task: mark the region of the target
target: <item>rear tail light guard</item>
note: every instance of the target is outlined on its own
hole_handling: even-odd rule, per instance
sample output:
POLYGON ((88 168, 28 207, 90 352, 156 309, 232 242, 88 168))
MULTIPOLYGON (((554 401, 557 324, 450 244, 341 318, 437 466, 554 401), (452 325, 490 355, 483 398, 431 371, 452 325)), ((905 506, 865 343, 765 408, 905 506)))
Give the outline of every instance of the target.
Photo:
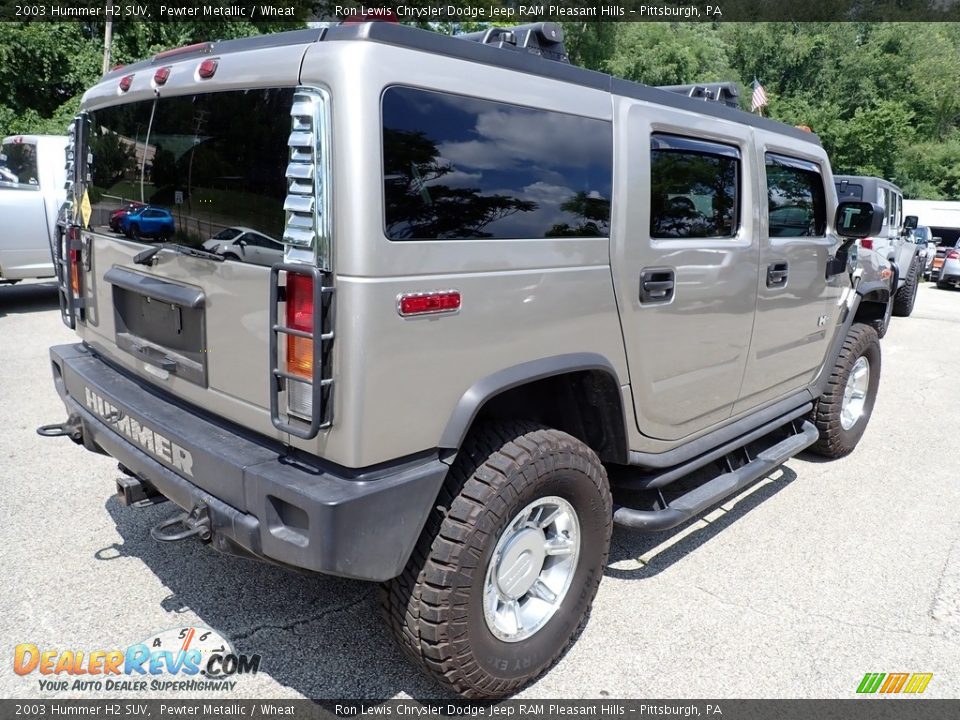
POLYGON ((291 130, 288 142, 289 158, 286 174, 288 192, 284 205, 286 219, 283 237, 286 261, 271 268, 270 326, 271 420, 275 427, 296 437, 310 440, 332 423, 332 378, 333 306, 330 178, 331 174, 329 101, 327 93, 320 88, 300 87, 295 92, 291 112, 291 130), (281 316, 280 303, 285 310, 281 316))

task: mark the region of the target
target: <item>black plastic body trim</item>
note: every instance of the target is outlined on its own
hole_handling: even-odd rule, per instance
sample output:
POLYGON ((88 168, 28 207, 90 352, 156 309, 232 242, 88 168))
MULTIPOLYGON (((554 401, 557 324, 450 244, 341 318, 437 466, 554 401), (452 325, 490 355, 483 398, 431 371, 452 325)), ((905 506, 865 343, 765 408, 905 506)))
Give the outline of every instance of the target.
POLYGON ((104 280, 113 285, 141 295, 173 304, 195 309, 204 307, 205 298, 204 293, 200 289, 171 282, 158 277, 138 273, 118 266, 113 266, 104 275, 104 280))
POLYGON ((659 469, 670 468, 687 462, 722 445, 735 440, 757 428, 763 426, 808 403, 811 399, 807 391, 801 391, 770 406, 667 452, 653 453, 633 451, 629 452, 629 464, 659 469))
MULTIPOLYGON (((614 367, 604 356, 596 353, 572 353, 539 359, 504 369, 482 379, 469 388, 461 397, 444 430, 438 446, 447 449, 459 449, 479 411, 488 400, 505 391, 525 384, 550 377, 573 372, 599 370, 608 373, 616 380, 617 388, 621 385, 614 367)), ((622 422, 626 428, 625 417, 622 422)))
POLYGON ((278 443, 232 432, 230 425, 181 407, 115 369, 81 344, 51 347, 55 385, 74 425, 80 425, 84 446, 110 454, 135 475, 186 511, 203 502, 208 508, 215 547, 227 551, 238 551, 271 561, 318 572, 374 581, 386 580, 401 573, 433 505, 448 469, 435 452, 366 470, 342 471, 315 458, 313 463, 287 453, 278 443))

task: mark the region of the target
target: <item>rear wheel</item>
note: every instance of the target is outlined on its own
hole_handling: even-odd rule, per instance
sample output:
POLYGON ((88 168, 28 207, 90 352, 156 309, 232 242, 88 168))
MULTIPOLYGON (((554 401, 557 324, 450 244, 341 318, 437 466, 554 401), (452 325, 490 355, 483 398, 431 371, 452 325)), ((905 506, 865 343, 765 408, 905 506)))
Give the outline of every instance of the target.
POLYGON ((139 225, 135 224, 131 224, 129 236, 135 240, 140 240, 141 238, 139 225))
POLYGON ((849 454, 861 439, 873 410, 880 378, 881 362, 880 343, 874 328, 866 324, 856 323, 851 328, 831 372, 826 391, 815 403, 810 418, 820 432, 819 440, 811 447, 812 451, 829 458, 837 458, 849 454))
POLYGON ((560 658, 585 623, 606 563, 612 527, 612 503, 604 468, 593 450, 568 434, 529 423, 507 422, 482 427, 473 432, 461 451, 405 571, 382 587, 381 603, 387 620, 403 650, 439 682, 467 698, 495 698, 510 695, 544 672, 560 658))
POLYGON ((914 307, 919 283, 919 263, 914 261, 911 265, 906 277, 904 285, 898 290, 894 297, 893 314, 902 317, 907 317, 911 314, 914 307))

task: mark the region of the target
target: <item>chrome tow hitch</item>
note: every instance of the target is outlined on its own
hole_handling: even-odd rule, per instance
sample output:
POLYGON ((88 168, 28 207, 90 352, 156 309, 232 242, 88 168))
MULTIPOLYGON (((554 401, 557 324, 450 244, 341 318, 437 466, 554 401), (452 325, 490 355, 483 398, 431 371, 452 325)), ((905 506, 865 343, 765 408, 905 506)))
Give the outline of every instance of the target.
POLYGON ((196 536, 201 540, 205 542, 210 540, 212 536, 212 528, 208 508, 205 503, 198 503, 188 512, 183 512, 156 525, 150 531, 151 536, 157 541, 166 542, 173 542, 196 536), (180 530, 173 530, 178 526, 182 526, 180 530))

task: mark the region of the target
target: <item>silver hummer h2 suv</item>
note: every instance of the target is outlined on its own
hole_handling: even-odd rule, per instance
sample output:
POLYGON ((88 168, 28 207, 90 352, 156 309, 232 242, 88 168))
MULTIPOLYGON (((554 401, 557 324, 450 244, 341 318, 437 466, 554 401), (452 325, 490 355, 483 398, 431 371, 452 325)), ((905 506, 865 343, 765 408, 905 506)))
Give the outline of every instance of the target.
POLYGON ((86 94, 72 130, 69 219, 54 246, 64 318, 82 342, 51 348, 52 371, 69 418, 40 432, 66 436, 120 462, 119 498, 134 507, 168 499, 184 511, 152 529, 158 541, 196 537, 218 548, 306 570, 382 582, 382 608, 400 646, 442 684, 468 698, 510 695, 556 662, 583 625, 604 571, 613 524, 648 532, 675 527, 755 481, 806 447, 835 458, 853 450, 867 426, 879 384, 880 346, 871 323, 884 316, 889 281, 860 278, 854 239, 877 233, 885 212, 870 201, 837 204, 830 165, 816 135, 738 110, 731 85, 651 88, 569 65, 558 26, 544 23, 453 38, 395 24, 372 23, 190 46, 111 72, 86 94), (109 226, 132 202, 175 218, 175 234, 164 242, 128 237, 109 226), (283 246, 283 258, 268 264, 241 253, 260 236, 283 246), (200 247, 221 236, 237 250, 230 259, 200 247), (674 483, 696 472, 702 483, 674 483))

